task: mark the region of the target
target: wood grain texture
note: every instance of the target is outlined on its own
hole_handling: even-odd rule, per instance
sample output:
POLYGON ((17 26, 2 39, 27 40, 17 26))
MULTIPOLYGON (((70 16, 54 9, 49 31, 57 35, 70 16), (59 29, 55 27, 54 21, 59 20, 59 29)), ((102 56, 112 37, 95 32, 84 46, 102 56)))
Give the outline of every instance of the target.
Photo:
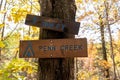
POLYGON ((67 58, 72 57, 70 58, 75 57, 87 57, 87 39, 85 38, 82 38, 78 39, 55 39, 39 40, 35 40, 29 41, 31 40, 27 41, 29 40, 25 41, 21 41, 20 44, 20 57, 25 58, 67 58))
POLYGON ((67 34, 75 34, 73 35, 78 34, 80 23, 79 22, 67 21, 61 19, 55 18, 45 17, 33 15, 28 14, 26 17, 26 19, 25 24, 38 27, 45 29, 56 31, 63 32, 67 34))

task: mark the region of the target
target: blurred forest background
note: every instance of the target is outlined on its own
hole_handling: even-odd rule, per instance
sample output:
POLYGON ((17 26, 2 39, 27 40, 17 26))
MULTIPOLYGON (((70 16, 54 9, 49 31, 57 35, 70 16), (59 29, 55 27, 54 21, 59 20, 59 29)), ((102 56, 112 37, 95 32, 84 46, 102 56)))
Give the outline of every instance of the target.
MULTIPOLYGON (((85 37, 88 39, 88 57, 86 58, 75 58, 75 80, 120 80, 120 58, 119 60, 120 54, 120 26, 119 28, 120 22, 120 1, 118 0, 76 0, 77 11, 76 14, 76 21, 81 23, 79 33, 76 37, 76 38, 80 38, 85 37)), ((28 26, 24 24, 27 13, 28 14, 40 15, 40 6, 37 0, 0 0, 0 80, 37 80, 37 68, 38 64, 37 63, 38 59, 27 59, 29 58, 24 59, 20 59, 19 56, 19 41, 22 40, 38 40, 39 33, 39 29, 33 26, 28 26)))

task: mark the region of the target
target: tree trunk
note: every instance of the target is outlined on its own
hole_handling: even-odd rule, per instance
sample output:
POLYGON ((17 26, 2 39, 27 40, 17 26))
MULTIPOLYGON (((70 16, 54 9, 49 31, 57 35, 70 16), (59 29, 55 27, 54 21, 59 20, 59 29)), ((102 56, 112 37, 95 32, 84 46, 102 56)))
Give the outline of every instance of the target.
POLYGON ((108 25, 108 29, 110 41, 110 51, 112 59, 113 65, 113 70, 114 76, 113 80, 116 80, 117 78, 116 73, 116 69, 115 65, 116 67, 115 60, 113 50, 113 46, 112 39, 111 30, 109 24, 108 25))
MULTIPOLYGON (((39 59, 39 65, 38 69, 39 75, 39 80, 74 80, 74 58, 60 58, 55 59, 39 59)), ((45 17, 57 18, 62 19, 69 21, 75 21, 75 13, 76 9, 75 2, 74 0, 38 0, 40 1, 41 9, 41 15, 45 17)), ((70 37, 70 36, 60 32, 53 31, 40 29, 40 39, 50 39, 65 38, 74 38, 74 35, 71 36, 73 37, 70 37)))
MULTIPOLYGON (((4 24, 4 26, 1 30, 1 34, 2 33, 0 36, 0 41, 3 41, 4 39, 5 26, 4 24)), ((0 5, 0 12, 2 9, 3 0, 1 0, 0 5)), ((6 14, 5 12, 3 19, 3 23, 5 24, 5 20, 6 14)), ((1 56, 2 48, 0 48, 0 59, 1 61, 1 56)), ((7 2, 5 1, 4 8, 6 11, 6 6, 7 2)))
POLYGON ((115 65, 116 67, 115 63, 115 59, 114 56, 113 47, 112 38, 110 24, 109 26, 108 13, 109 12, 108 9, 109 9, 108 6, 109 6, 107 2, 105 5, 106 13, 106 17, 107 25, 106 25, 108 28, 109 37, 110 41, 110 53, 112 57, 113 66, 113 70, 114 76, 113 80, 116 80, 117 78, 116 74, 116 70, 115 65))
MULTIPOLYGON (((4 26, 2 29, 1 40, 5 40, 4 39, 5 27, 5 25, 4 26)), ((5 24, 5 21, 6 14, 5 12, 3 19, 3 23, 5 24)), ((7 2, 5 1, 4 8, 6 11, 6 6, 7 2)))
MULTIPOLYGON (((100 23, 100 29, 101 35, 102 47, 103 59, 104 60, 108 61, 107 60, 107 56, 105 44, 104 31, 104 26, 101 15, 99 15, 100 23)), ((104 74, 106 78, 109 78, 109 69, 106 69, 104 74)))
POLYGON ((3 0, 1 0, 0 3, 0 11, 1 11, 3 0))

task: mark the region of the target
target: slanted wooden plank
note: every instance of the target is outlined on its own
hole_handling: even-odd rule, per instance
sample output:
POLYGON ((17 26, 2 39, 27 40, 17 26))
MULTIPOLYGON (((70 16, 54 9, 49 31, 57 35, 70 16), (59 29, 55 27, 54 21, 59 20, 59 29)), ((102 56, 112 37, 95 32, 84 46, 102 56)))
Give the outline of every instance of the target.
POLYGON ((43 17, 39 16, 33 15, 28 14, 26 17, 26 19, 25 24, 38 27, 42 27, 41 28, 50 30, 62 32, 74 34, 78 34, 80 23, 78 22, 70 22, 58 19, 54 18, 43 17))

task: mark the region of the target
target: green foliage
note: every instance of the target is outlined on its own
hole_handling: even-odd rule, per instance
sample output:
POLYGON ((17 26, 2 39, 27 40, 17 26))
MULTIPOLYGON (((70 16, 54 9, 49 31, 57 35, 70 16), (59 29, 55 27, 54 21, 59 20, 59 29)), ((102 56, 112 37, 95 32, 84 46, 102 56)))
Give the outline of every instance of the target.
POLYGON ((84 70, 78 72, 78 80, 99 80, 99 75, 93 73, 96 73, 96 71, 84 71, 86 70, 82 71, 84 70))
POLYGON ((6 48, 10 49, 11 48, 17 48, 19 46, 20 34, 21 33, 15 33, 12 35, 4 41, 6 45, 6 48))
MULTIPOLYGON (((31 74, 31 77, 35 75, 36 75, 37 69, 37 64, 34 59, 30 59, 26 60, 27 59, 22 59, 18 58, 19 52, 19 43, 21 39, 23 40, 25 36, 29 36, 31 40, 32 39, 38 39, 37 35, 38 33, 38 29, 35 28, 29 29, 28 30, 29 26, 26 27, 23 23, 24 23, 25 19, 27 14, 38 14, 40 10, 40 6, 39 5, 38 0, 17 0, 19 1, 13 0, 7 0, 2 2, 5 2, 1 4, 2 8, 0 6, 0 18, 1 16, 0 23, 0 39, 2 39, 2 41, 0 41, 0 80, 25 80, 29 75, 29 78, 31 74), (30 31, 30 35, 29 33, 30 31), (5 9, 2 9, 3 8, 5 9)), ((28 39, 27 37, 26 41, 28 39)))
MULTIPOLYGON (((25 20, 26 14, 38 14, 40 10, 40 7, 38 2, 37 1, 39 0, 17 0, 19 1, 13 0, 7 0, 7 1, 6 5, 3 6, 1 6, 6 8, 1 11, 0 12, 0 18, 1 16, 0 23, 0 36, 4 33, 8 32, 6 33, 8 34, 4 34, 3 39, 4 40, 0 41, 0 48, 2 48, 1 52, 0 53, 0 80, 25 80, 28 76, 29 75, 34 74, 32 75, 36 74, 37 70, 37 63, 35 63, 35 60, 31 59, 22 59, 18 58, 19 50, 19 42, 21 39, 24 40, 31 40, 38 39, 39 29, 39 28, 34 27, 30 26, 30 28, 27 26, 23 25, 25 20), (13 23, 15 24, 19 24, 18 27, 16 27, 13 31, 14 26, 13 23), (2 34, 3 28, 5 28, 4 32, 2 34), (2 17, 5 16, 5 19, 2 17)), ((108 43, 106 44, 108 56, 109 57, 108 60, 109 62, 104 61, 106 60, 102 60, 102 53, 101 44, 97 44, 99 43, 87 47, 89 48, 89 55, 87 59, 87 63, 85 63, 85 61, 81 62, 81 65, 78 73, 77 74, 78 80, 97 80, 102 79, 100 80, 105 80, 104 76, 103 75, 103 71, 100 70, 104 68, 109 69, 112 71, 111 55, 109 54, 110 50, 108 45, 110 44, 108 43), (87 64, 88 63, 92 66, 85 67, 85 64, 89 65, 87 64), (94 59, 91 61, 90 63, 90 59, 94 59), (92 70, 89 68, 93 68, 92 70)), ((81 21, 82 19, 86 18, 87 23, 84 23, 85 32, 88 28, 89 29, 88 31, 94 30, 97 33, 99 33, 99 29, 96 29, 95 26, 97 25, 93 24, 95 23, 99 25, 98 22, 103 21, 105 25, 106 21, 104 13, 105 15, 105 6, 103 5, 105 0, 76 0, 77 6, 78 4, 80 8, 77 8, 82 10, 79 17, 78 15, 78 17, 77 21, 81 21), (89 21, 87 17, 92 16, 93 22, 94 23, 89 23, 89 21), (96 11, 89 9, 87 11, 88 6, 96 9, 96 11), (102 15, 102 19, 99 20, 98 15, 99 14, 100 15, 101 14, 102 15), (92 5, 94 6, 91 7, 91 4, 92 5)), ((110 17, 109 15, 110 23, 111 23, 115 21, 119 18, 118 15, 119 12, 117 7, 115 6, 117 3, 118 1, 116 0, 110 0, 111 2, 111 9, 109 11, 110 17), (116 3, 114 3, 111 1, 115 1, 116 3)), ((119 70, 120 66, 120 58, 119 60, 120 52, 120 41, 118 40, 119 41, 114 41, 114 46, 116 66, 119 70)), ((87 32, 87 36, 88 34, 90 32, 87 32)), ((119 73, 120 73, 120 71, 116 71, 119 73)), ((112 77, 112 72, 111 75, 112 77)), ((1 40, 1 36, 0 38, 1 40)))
POLYGON ((11 14, 11 15, 15 23, 17 23, 24 19, 25 19, 26 14, 30 12, 29 11, 28 12, 26 8, 22 8, 14 7, 13 9, 12 7, 11 14))
POLYGON ((9 62, 8 60, 5 66, 3 67, 5 68, 1 68, 0 71, 0 80, 18 80, 20 77, 22 79, 26 77, 27 74, 32 74, 36 72, 37 70, 37 64, 28 62, 23 59, 13 59, 9 62))

